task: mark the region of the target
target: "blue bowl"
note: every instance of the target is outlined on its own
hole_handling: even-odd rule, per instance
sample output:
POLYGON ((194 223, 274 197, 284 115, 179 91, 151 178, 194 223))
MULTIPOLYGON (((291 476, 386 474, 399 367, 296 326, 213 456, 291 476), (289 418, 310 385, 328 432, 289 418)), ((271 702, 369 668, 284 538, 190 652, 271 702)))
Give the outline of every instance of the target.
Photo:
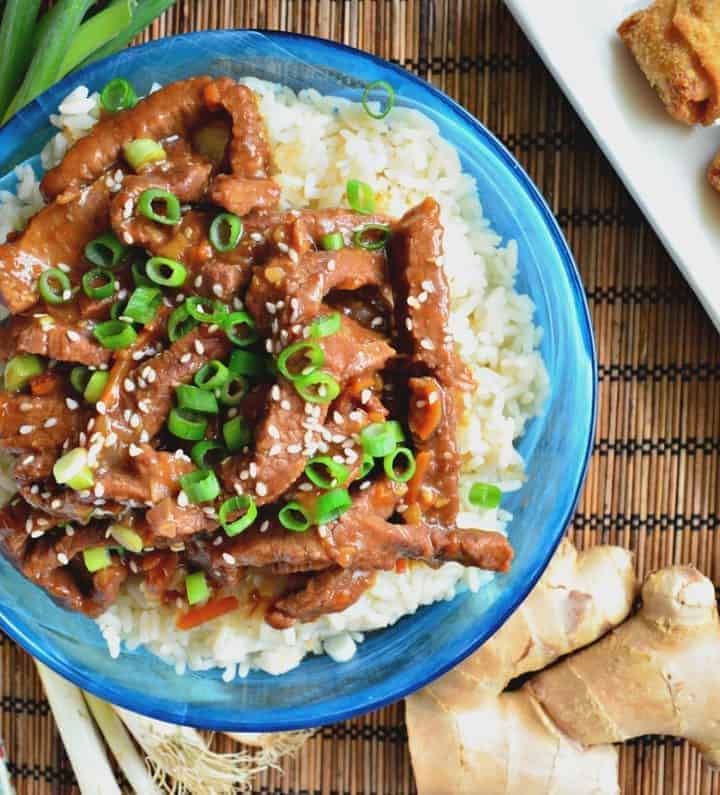
MULTIPOLYGON (((551 379, 551 394, 544 415, 531 423, 519 446, 527 462, 527 484, 504 503, 514 515, 509 531, 517 555, 510 573, 496 578, 478 594, 460 593, 454 600, 426 607, 385 630, 369 634, 352 661, 339 665, 325 656, 306 659, 298 668, 278 678, 255 672, 245 679, 224 684, 217 672, 176 676, 174 670, 144 651, 126 652, 111 660, 94 622, 62 609, 5 561, 0 561, 0 626, 29 652, 62 675, 100 697, 140 713, 172 722, 217 730, 270 731, 311 727, 341 720, 380 707, 418 689, 459 662, 496 631, 527 594, 544 569, 572 515, 584 477, 592 443, 596 404, 596 364, 591 325, 580 279, 567 246, 548 207, 521 167, 493 135, 453 101, 421 80, 371 55, 326 41, 287 34, 221 30, 168 38, 126 51, 69 76, 22 111, 0 133, 1 174, 36 154, 53 133, 47 118, 70 91, 82 83, 99 90, 112 77, 125 76, 143 93, 155 80, 164 84, 199 73, 253 75, 299 88, 309 87, 358 99, 365 83, 382 78, 394 86, 399 104, 420 109, 437 123, 443 136, 459 150, 464 169, 476 178, 480 200, 493 226, 504 239, 517 239, 520 253, 518 288, 532 297, 544 332, 542 351, 551 379)), ((15 179, 10 175, 0 182, 1 188, 12 188, 15 179)))

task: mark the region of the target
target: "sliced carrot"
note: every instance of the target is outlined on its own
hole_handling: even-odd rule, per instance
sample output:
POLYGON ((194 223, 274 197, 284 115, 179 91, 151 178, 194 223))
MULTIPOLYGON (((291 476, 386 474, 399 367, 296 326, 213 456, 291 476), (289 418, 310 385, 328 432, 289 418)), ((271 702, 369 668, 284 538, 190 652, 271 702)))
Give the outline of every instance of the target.
POLYGON ((414 436, 423 441, 428 439, 437 429, 442 418, 442 404, 439 384, 433 378, 414 378, 410 379, 411 394, 408 420, 410 429, 414 436))
POLYGON ((420 490, 431 461, 431 453, 428 451, 421 451, 416 454, 416 469, 414 474, 408 483, 408 488, 406 496, 406 501, 408 505, 416 504, 420 495, 420 490))
POLYGON ((35 396, 44 396, 51 393, 61 386, 61 378, 56 374, 47 372, 40 375, 35 376, 30 379, 29 383, 31 394, 35 396))
POLYGON ((375 380, 374 375, 369 375, 365 376, 360 376, 353 379, 346 388, 346 392, 352 397, 360 397, 364 389, 372 389, 375 385, 375 380))
POLYGON ((408 567, 408 561, 405 559, 400 559, 396 561, 395 568, 396 573, 401 574, 407 571, 408 567))
POLYGON ((234 610, 239 606, 239 602, 237 598, 233 596, 229 596, 212 599, 203 605, 193 608, 178 617, 176 624, 177 628, 181 630, 189 630, 234 610))

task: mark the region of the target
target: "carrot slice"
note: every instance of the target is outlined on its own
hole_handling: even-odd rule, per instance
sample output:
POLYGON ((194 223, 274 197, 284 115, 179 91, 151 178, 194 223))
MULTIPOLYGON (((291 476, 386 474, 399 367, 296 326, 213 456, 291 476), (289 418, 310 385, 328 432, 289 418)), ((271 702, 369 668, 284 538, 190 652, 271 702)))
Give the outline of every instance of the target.
POLYGON ((425 441, 437 430, 442 418, 442 405, 439 385, 433 378, 411 378, 410 383, 411 395, 408 420, 410 429, 414 436, 421 441, 425 441))
POLYGON ((30 378, 29 385, 32 396, 42 396, 50 394, 58 388, 61 384, 61 380, 59 376, 53 373, 46 373, 30 378))
POLYGON ((412 505, 418 502, 421 487, 428 470, 431 460, 431 453, 428 451, 421 451, 416 454, 416 469, 414 474, 408 483, 408 488, 406 496, 406 501, 408 505, 412 505))
POLYGON ((176 622, 177 628, 181 630, 189 630, 234 610, 239 606, 239 602, 237 598, 233 596, 215 598, 202 605, 191 609, 179 616, 176 622))

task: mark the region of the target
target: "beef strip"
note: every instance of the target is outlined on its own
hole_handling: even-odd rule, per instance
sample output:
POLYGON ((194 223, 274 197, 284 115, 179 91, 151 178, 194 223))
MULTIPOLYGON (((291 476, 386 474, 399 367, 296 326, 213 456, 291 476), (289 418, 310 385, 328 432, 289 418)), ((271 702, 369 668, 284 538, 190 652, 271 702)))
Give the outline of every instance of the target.
POLYGON ((352 245, 352 232, 369 224, 378 224, 392 226, 393 220, 388 216, 380 214, 365 215, 346 209, 323 209, 313 210, 306 209, 278 212, 255 212, 243 219, 246 233, 251 239, 253 235, 260 236, 258 243, 268 240, 285 243, 291 236, 291 228, 300 217, 303 222, 308 234, 315 243, 319 245, 323 236, 333 232, 342 232, 346 247, 352 245))
POLYGON ((91 492, 75 492, 69 489, 60 487, 52 480, 48 479, 45 482, 21 485, 19 492, 28 504, 52 518, 53 521, 74 522, 86 524, 93 518, 120 515, 126 508, 122 504, 102 498, 94 498, 91 492))
POLYGON ((226 109, 232 120, 232 133, 228 149, 229 160, 232 173, 218 175, 213 181, 209 193, 211 200, 229 211, 243 217, 254 209, 272 209, 277 206, 280 196, 280 186, 269 177, 272 159, 263 121, 258 109, 256 96, 248 87, 235 83, 231 78, 220 78, 207 85, 204 92, 205 102, 210 110, 226 109))
POLYGON ((54 395, 43 396, 15 395, 0 391, 0 445, 3 449, 16 453, 29 453, 51 449, 56 453, 69 437, 74 437, 83 427, 87 419, 87 412, 82 409, 71 410, 63 397, 54 395))
POLYGON ((73 199, 63 203, 55 200, 33 216, 24 232, 16 239, 0 246, 0 296, 12 314, 28 310, 38 301, 37 281, 42 272, 48 268, 69 267, 74 270, 83 262, 83 252, 86 244, 108 228, 110 191, 104 180, 98 180, 73 199))
POLYGON ((123 144, 139 138, 148 138, 160 140, 176 134, 186 139, 192 128, 198 124, 207 113, 203 93, 211 78, 206 76, 200 76, 172 84, 149 95, 132 108, 102 119, 89 133, 74 144, 60 164, 46 173, 42 181, 42 191, 48 198, 52 199, 63 193, 76 191, 102 175, 119 160, 123 144))
POLYGON ((275 602, 266 614, 265 619, 268 624, 277 629, 284 629, 294 625, 297 621, 310 622, 324 615, 343 611, 357 601, 375 582, 376 572, 369 572, 352 569, 333 568, 312 577, 303 589, 283 597, 275 602))

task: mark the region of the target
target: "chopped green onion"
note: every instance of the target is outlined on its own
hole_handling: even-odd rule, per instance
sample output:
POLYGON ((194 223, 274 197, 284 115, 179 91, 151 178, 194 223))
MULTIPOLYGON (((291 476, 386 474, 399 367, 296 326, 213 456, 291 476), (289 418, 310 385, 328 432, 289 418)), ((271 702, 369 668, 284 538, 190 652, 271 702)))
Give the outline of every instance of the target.
POLYGON ((341 327, 341 320, 340 313, 336 312, 317 319, 309 326, 309 335, 313 338, 321 338, 329 336, 338 332, 341 327))
POLYGON ((304 532, 311 526, 311 520, 306 511, 300 503, 293 501, 288 503, 279 511, 278 518, 283 527, 294 532, 304 532))
POLYGON ((227 305, 221 302, 210 298, 199 296, 191 296, 183 303, 191 317, 202 323, 222 325, 227 317, 229 311, 227 305))
POLYGON ((71 283, 66 273, 57 268, 51 268, 44 271, 40 276, 38 282, 38 289, 41 296, 46 303, 53 305, 58 305, 69 301, 72 295, 71 283))
POLYGON ((190 605, 198 604, 207 600, 210 594, 210 592, 204 572, 199 571, 186 576, 185 580, 185 584, 188 603, 190 605))
POLYGON ((288 346, 280 353, 277 359, 277 366, 280 373, 288 380, 292 381, 315 372, 322 366, 325 360, 325 353, 318 344, 308 341, 299 341, 288 346))
POLYGON ((232 453, 238 452, 248 445, 252 439, 252 432, 243 417, 237 416, 224 423, 222 430, 223 437, 228 450, 232 453))
POLYGON ((83 550, 83 556, 86 567, 89 573, 94 573, 110 566, 112 562, 109 550, 105 547, 94 547, 83 550))
POLYGON ((149 323, 156 315, 162 303, 162 293, 160 289, 154 287, 140 286, 135 289, 131 295, 123 311, 123 316, 130 318, 138 323, 145 324, 149 323))
POLYGON ((120 78, 115 78, 107 83, 101 92, 100 99, 103 108, 110 113, 114 113, 134 107, 138 100, 137 94, 132 86, 126 79, 120 78))
POLYGON ((386 474, 389 479, 396 482, 406 482, 410 480, 414 474, 416 469, 416 463, 415 458, 411 450, 405 447, 397 447, 394 451, 385 456, 383 460, 383 466, 386 474))
POLYGON ((325 524, 333 521, 337 519, 351 507, 352 501, 349 493, 347 489, 335 488, 319 496, 316 500, 313 509, 313 520, 315 524, 325 524))
POLYGON ((325 235, 321 239, 321 248, 327 251, 334 251, 343 249, 345 245, 343 234, 339 230, 325 235))
POLYGON ((340 386, 336 379, 328 373, 321 371, 316 371, 299 377, 294 380, 293 384, 297 392, 306 402, 318 404, 326 404, 332 402, 340 393, 340 386))
POLYGON ((368 453, 364 453, 359 474, 359 479, 365 478, 374 467, 375 459, 370 455, 368 453))
POLYGON ((357 180, 348 180, 346 187, 346 191, 349 205, 354 210, 362 214, 371 214, 374 210, 375 206, 375 202, 373 190, 367 183, 357 180))
POLYGON ((390 429, 393 433, 396 440, 398 444, 405 441, 405 433, 403 428, 400 422, 396 420, 390 420, 385 422, 386 427, 390 429))
POLYGON ((220 523, 228 536, 233 536, 238 534, 248 528, 255 520, 258 514, 258 510, 254 500, 248 495, 231 497, 222 504, 218 512, 218 516, 220 523), (231 516, 238 514, 242 514, 236 520, 230 521, 231 516))
POLYGON ((350 473, 347 467, 335 461, 330 456, 322 455, 313 458, 308 461, 305 467, 305 474, 312 483, 322 489, 327 489, 342 485, 347 481, 350 473))
POLYGON ((66 485, 75 490, 83 490, 91 487, 94 482, 93 472, 88 465, 88 454, 86 448, 78 447, 58 458, 53 467, 53 474, 57 483, 66 485))
POLYGON ((142 536, 130 528, 126 526, 118 524, 112 524, 109 528, 110 535, 124 548, 134 553, 138 554, 142 552, 144 547, 144 542, 142 536))
POLYGON ((109 373, 105 371, 95 371, 90 375, 82 395, 88 403, 96 403, 101 397, 109 379, 109 373))
POLYGON ((187 270, 183 264, 170 258, 162 257, 152 257, 147 262, 145 268, 148 277, 151 281, 163 286, 172 287, 178 287, 185 283, 187 276, 187 270))
POLYGON ((218 252, 225 253, 230 251, 236 248, 243 235, 243 225, 241 219, 236 215, 229 213, 220 213, 212 222, 209 229, 209 238, 212 245, 218 252))
POLYGON ((397 430, 388 422, 377 422, 369 425, 360 432, 360 439, 364 452, 375 458, 383 458, 393 452, 398 445, 397 430))
POLYGON ((115 276, 111 271, 98 267, 84 273, 81 280, 84 292, 90 298, 96 300, 102 300, 111 297, 115 291, 115 276))
POLYGON ((213 393, 191 385, 181 384, 176 389, 176 395, 179 407, 185 409, 196 412, 212 414, 218 413, 219 409, 216 397, 213 393))
POLYGON ((238 375, 249 376, 256 376, 265 375, 268 371, 268 358, 255 353, 242 350, 233 350, 228 366, 230 371, 238 375))
POLYGON ((480 482, 476 482, 471 487, 469 493, 469 500, 472 505, 479 508, 488 510, 497 508, 501 504, 502 494, 500 488, 493 484, 489 484, 480 482))
POLYGON ((127 305, 127 301, 117 301, 112 304, 110 311, 110 318, 113 320, 120 320, 124 315, 124 310, 127 305))
POLYGON ((201 389, 211 391, 222 388, 226 384, 230 377, 230 372, 226 366, 220 361, 215 359, 203 365, 199 371, 194 375, 194 383, 201 389))
POLYGON ((361 99, 361 103, 365 111, 371 118, 379 120, 385 118, 390 112, 394 106, 395 102, 395 93, 393 88, 388 82, 381 80, 370 82, 365 88, 361 99), (380 111, 376 113, 369 105, 371 92, 379 89, 388 94, 383 107, 382 103, 380 111))
POLYGON ((240 347, 248 346, 257 341, 258 337, 254 321, 250 315, 244 311, 237 311, 226 315, 221 319, 221 324, 226 334, 233 344, 240 347))
POLYGON ((200 470, 200 469, 181 476, 179 480, 182 488, 191 503, 196 504, 213 500, 220 494, 221 488, 215 473, 211 470, 200 470))
POLYGON ((168 321, 168 336, 170 341, 174 342, 187 334, 198 325, 197 321, 190 315, 184 302, 172 312, 168 321))
POLYGON ((162 145, 152 139, 146 138, 141 138, 128 142, 123 145, 123 151, 125 158, 130 166, 137 172, 144 166, 149 164, 166 160, 167 155, 162 145))
POLYGON ((375 251, 384 248, 390 238, 391 233, 390 226, 383 224, 368 224, 354 231, 353 236, 353 242, 358 247, 370 251, 375 251))
POLYGON ((70 382, 75 391, 81 394, 83 394, 91 376, 91 372, 88 367, 80 366, 76 366, 71 369, 69 377, 70 382))
POLYGON ((173 408, 170 412, 167 423, 169 431, 176 437, 192 441, 196 441, 204 438, 208 423, 207 419, 190 411, 179 408, 173 408))
POLYGON ((181 206, 177 197, 168 191, 160 189, 153 188, 144 190, 138 199, 138 209, 141 214, 150 220, 166 225, 177 225, 181 220, 181 206), (154 208, 154 202, 164 202, 165 206, 165 214, 157 212, 154 208))
POLYGON ((233 373, 219 391, 218 398, 223 405, 228 406, 235 406, 240 404, 248 391, 248 384, 246 378, 242 376, 233 373))
POLYGON ((16 90, 21 83, 34 54, 34 49, 32 45, 33 33, 37 26, 37 18, 41 0, 8 0, 2 14, 2 24, 0 28, 0 51, 2 55, 0 62, 0 119, 5 112, 16 90))
POLYGON ((212 456, 213 460, 217 459, 218 461, 227 456, 227 451, 223 444, 216 440, 203 440, 196 443, 193 447, 190 454, 193 462, 199 469, 211 469, 212 466, 208 459, 211 454, 215 452, 217 454, 212 456))
POLYGON ((112 232, 107 232, 90 242, 85 246, 84 253, 87 260, 98 267, 108 269, 113 269, 118 266, 127 250, 127 247, 122 244, 112 232))
POLYGON ((137 333, 132 326, 123 321, 117 320, 108 320, 96 326, 93 331, 94 335, 103 346, 112 350, 116 350, 126 348, 133 344, 137 338, 137 333))
POLYGON ((136 286, 153 286, 153 284, 147 276, 145 269, 145 259, 141 262, 136 261, 131 264, 131 273, 134 285, 136 286))
POLYGON ((12 392, 17 392, 24 388, 33 377, 40 375, 44 372, 45 367, 39 356, 32 354, 18 354, 9 359, 6 365, 4 375, 4 385, 6 390, 12 392))

